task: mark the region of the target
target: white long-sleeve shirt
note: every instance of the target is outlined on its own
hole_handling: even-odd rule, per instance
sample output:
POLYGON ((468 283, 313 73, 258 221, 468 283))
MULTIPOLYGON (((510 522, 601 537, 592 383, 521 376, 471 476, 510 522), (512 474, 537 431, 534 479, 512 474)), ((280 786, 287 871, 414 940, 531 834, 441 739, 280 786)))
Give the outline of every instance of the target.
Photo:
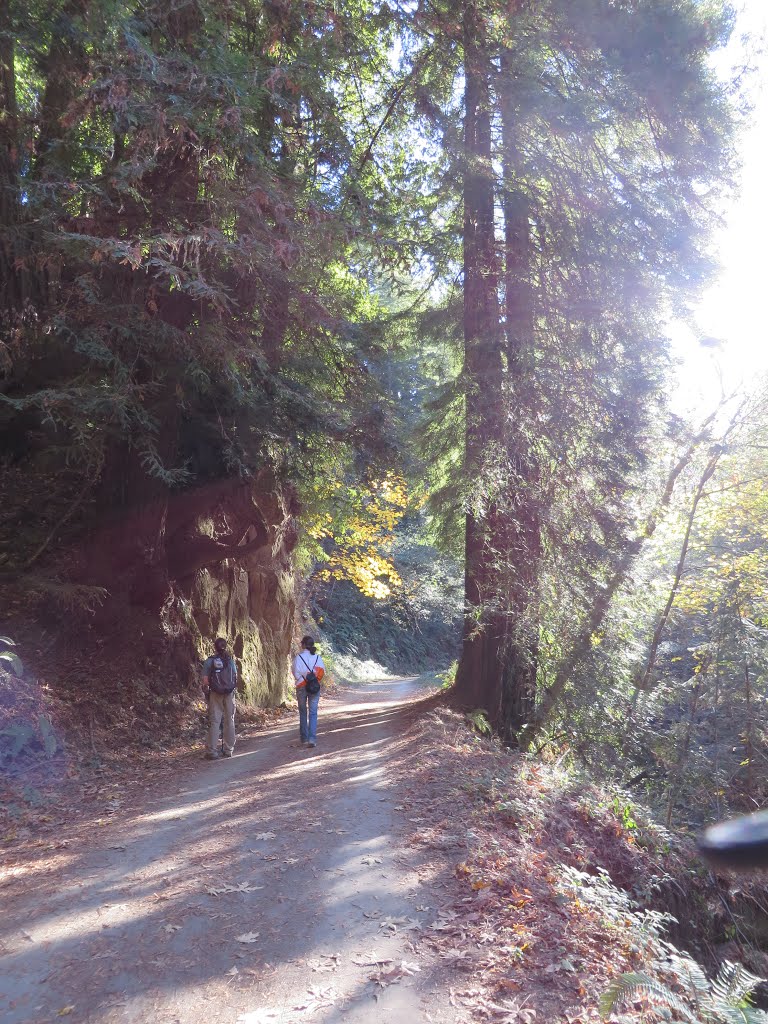
POLYGON ((305 678, 309 671, 318 668, 322 668, 325 673, 325 666, 323 661, 319 654, 311 655, 309 651, 303 650, 295 658, 293 664, 293 672, 296 688, 303 686, 305 678))

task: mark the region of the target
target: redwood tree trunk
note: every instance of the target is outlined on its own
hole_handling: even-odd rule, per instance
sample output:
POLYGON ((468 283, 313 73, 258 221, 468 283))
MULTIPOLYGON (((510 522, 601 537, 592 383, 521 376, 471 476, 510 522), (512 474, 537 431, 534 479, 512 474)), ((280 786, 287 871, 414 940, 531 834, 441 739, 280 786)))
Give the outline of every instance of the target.
MULTIPOLYGON (((499 279, 494 232, 494 185, 492 164, 490 64, 484 42, 483 22, 475 5, 467 4, 464 16, 465 77, 464 170, 464 318, 466 410, 466 437, 465 466, 467 479, 481 479, 485 460, 494 446, 501 443, 501 388, 502 372, 498 288, 499 279)), ((490 527, 496 511, 489 508, 484 514, 479 508, 470 510, 466 516, 465 561, 465 621, 462 654, 458 670, 455 694, 458 701, 484 708, 494 720, 499 713, 501 693, 500 652, 504 639, 503 624, 498 613, 494 559, 490 544, 490 527)))
POLYGON ((530 438, 534 436, 531 417, 535 412, 535 386, 533 289, 531 284, 532 250, 530 232, 531 211, 529 199, 516 177, 519 160, 517 151, 511 55, 506 50, 501 54, 500 99, 503 183, 502 206, 504 225, 504 267, 506 383, 504 401, 507 412, 506 435, 508 474, 504 508, 499 526, 503 563, 503 587, 506 598, 500 720, 496 726, 506 742, 516 741, 520 730, 532 721, 535 710, 539 641, 539 573, 541 553, 539 502, 539 467, 530 438))
MULTIPOLYGON (((19 138, 18 131, 18 112, 16 95, 14 31, 10 0, 0 0, 0 322, 10 327, 24 303, 26 274, 21 265, 24 250, 19 240, 22 212, 18 173, 19 138)), ((7 355, 0 348, 0 368, 7 361, 7 355)))
POLYGON ((534 714, 538 645, 537 580, 540 549, 536 462, 526 437, 524 409, 531 409, 533 366, 533 319, 530 277, 529 207, 525 196, 514 187, 515 149, 510 95, 501 95, 502 153, 506 186, 501 200, 504 217, 504 319, 499 299, 500 272, 495 233, 495 185, 491 134, 492 66, 482 20, 475 5, 465 10, 465 149, 464 294, 465 372, 467 393, 466 472, 468 479, 477 480, 486 499, 468 513, 466 522, 465 631, 455 693, 458 701, 485 709, 504 741, 512 743, 534 714))

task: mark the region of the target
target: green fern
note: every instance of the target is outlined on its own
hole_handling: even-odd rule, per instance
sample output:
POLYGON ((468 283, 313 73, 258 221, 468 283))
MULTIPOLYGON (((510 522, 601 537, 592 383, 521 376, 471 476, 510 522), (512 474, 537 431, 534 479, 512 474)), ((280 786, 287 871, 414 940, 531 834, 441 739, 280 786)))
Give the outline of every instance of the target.
POLYGON ((642 998, 649 1004, 648 1012, 654 1017, 663 1016, 652 1009, 670 1010, 692 1024, 768 1024, 768 1013, 754 1008, 749 1003, 750 992, 763 980, 752 974, 741 965, 724 962, 715 980, 710 983, 701 967, 688 957, 673 954, 659 967, 673 976, 675 986, 683 990, 681 996, 657 979, 641 973, 624 973, 614 980, 599 1000, 599 1010, 604 1017, 642 998))
POLYGON ((10 667, 17 677, 22 677, 24 672, 22 661, 15 653, 7 648, 16 646, 15 641, 7 637, 0 637, 0 668, 10 667))
MULTIPOLYGON (((741 1007, 749 1004, 749 995, 763 979, 749 972, 740 964, 734 964, 726 961, 721 966, 716 979, 712 984, 712 998, 729 1007, 741 1007)), ((763 1014, 763 1019, 768 1020, 768 1014, 763 1014)), ((739 1021, 744 1018, 738 1016, 739 1021)))
POLYGON ((616 978, 600 998, 598 1006, 601 1015, 605 1018, 618 1009, 642 999, 651 1004, 676 1011, 684 1020, 696 1024, 703 1024, 692 1013, 684 1001, 662 983, 643 973, 625 973, 616 978))
POLYGON ((484 709, 476 709, 467 713, 467 718, 469 722, 476 731, 482 735, 491 735, 492 731, 492 727, 488 718, 487 713, 484 709))

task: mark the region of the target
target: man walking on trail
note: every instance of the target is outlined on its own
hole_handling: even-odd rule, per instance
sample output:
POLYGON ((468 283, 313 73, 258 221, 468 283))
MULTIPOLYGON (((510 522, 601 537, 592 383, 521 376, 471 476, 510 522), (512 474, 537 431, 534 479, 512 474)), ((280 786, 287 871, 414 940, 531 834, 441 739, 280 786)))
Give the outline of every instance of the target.
POLYGON ((203 665, 202 688, 208 702, 208 737, 205 758, 209 760, 217 759, 219 755, 217 748, 221 724, 223 719, 223 757, 231 757, 234 749, 235 741, 235 728, 234 721, 235 701, 234 694, 237 684, 237 669, 235 661, 227 649, 227 641, 223 638, 217 638, 214 645, 215 653, 206 659, 203 665))

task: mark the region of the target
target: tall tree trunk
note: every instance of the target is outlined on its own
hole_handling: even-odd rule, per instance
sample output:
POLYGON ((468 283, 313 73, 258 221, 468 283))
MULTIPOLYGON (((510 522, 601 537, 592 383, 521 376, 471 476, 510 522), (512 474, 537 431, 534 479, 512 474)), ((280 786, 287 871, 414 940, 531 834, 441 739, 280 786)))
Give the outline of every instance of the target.
POLYGON ((531 273, 530 203, 515 177, 519 161, 517 153, 511 53, 504 51, 501 56, 500 95, 503 182, 502 205, 504 224, 504 277, 507 385, 503 398, 507 413, 506 440, 509 480, 502 520, 497 526, 504 540, 502 554, 507 600, 501 673, 502 688, 499 730, 507 742, 515 741, 520 730, 534 718, 539 638, 538 581, 541 546, 538 499, 538 468, 526 426, 530 425, 534 388, 534 323, 531 273))
MULTIPOLYGON (((476 5, 469 2, 464 13, 465 91, 464 150, 464 213, 463 236, 464 266, 464 320, 466 412, 465 473, 468 479, 483 482, 485 462, 494 446, 502 441, 501 392, 502 367, 500 337, 497 262, 494 229, 494 184, 492 163, 490 69, 482 20, 476 5)), ((459 702, 483 708, 494 718, 498 716, 501 692, 500 653, 504 640, 497 604, 495 559, 488 540, 495 509, 484 509, 482 500, 467 513, 465 543, 465 621, 462 653, 457 673, 455 696, 459 702)))
MULTIPOLYGON (((503 739, 511 744, 534 715, 538 645, 537 580, 540 545, 540 531, 535 497, 537 470, 519 411, 530 402, 529 390, 532 375, 533 321, 530 280, 529 208, 526 196, 515 187, 514 113, 511 94, 501 97, 503 163, 507 188, 503 191, 505 326, 502 330, 499 297, 500 276, 494 225, 495 184, 492 163, 491 116, 491 64, 482 19, 476 6, 468 4, 464 20, 465 78, 464 299, 465 377, 467 389, 466 473, 491 495, 468 513, 466 522, 465 631, 454 696, 461 702, 484 708, 503 739), (493 477, 504 481, 500 486, 490 483, 493 477)), ((509 56, 503 56, 502 79, 509 79, 509 56)))
POLYGON ((455 692, 456 700, 484 708, 505 742, 515 742, 520 729, 531 720, 534 712, 538 643, 536 584, 540 548, 538 514, 534 498, 537 469, 514 406, 531 380, 533 321, 530 282, 529 212, 526 197, 514 187, 515 156, 512 97, 502 98, 503 159, 508 188, 503 192, 504 236, 505 333, 502 328, 499 295, 500 276, 495 233, 495 187, 491 133, 492 69, 482 17, 475 4, 467 4, 464 20, 465 76, 464 301, 466 408, 466 474, 489 496, 468 513, 466 523, 465 630, 455 692), (500 485, 491 482, 494 477, 505 482, 500 485))
POLYGON ((83 29, 79 23, 87 14, 90 0, 68 0, 61 12, 46 60, 46 82, 40 110, 40 125, 34 166, 35 176, 45 178, 58 172, 62 174, 72 173, 71 168, 75 162, 76 152, 72 144, 65 141, 67 135, 62 119, 67 110, 88 70, 88 57, 85 46, 83 29))
POLYGON ((11 0, 0 0, 0 319, 12 319, 23 304, 22 272, 16 262, 20 254, 17 233, 21 218, 18 173, 18 117, 15 75, 15 52, 11 0))

